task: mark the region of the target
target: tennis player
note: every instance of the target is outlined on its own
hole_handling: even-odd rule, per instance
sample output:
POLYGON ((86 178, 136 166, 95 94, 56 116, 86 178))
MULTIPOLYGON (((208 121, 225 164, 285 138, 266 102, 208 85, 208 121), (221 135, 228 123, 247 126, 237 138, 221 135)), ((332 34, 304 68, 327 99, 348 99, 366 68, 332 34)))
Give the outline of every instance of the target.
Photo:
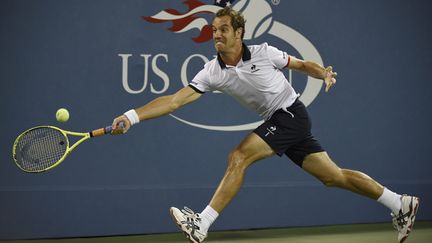
POLYGON ((314 62, 301 60, 265 43, 258 45, 246 46, 243 42, 245 20, 240 13, 228 7, 217 12, 212 24, 214 45, 217 52, 217 57, 205 64, 203 69, 195 76, 190 84, 171 95, 159 97, 141 107, 127 111, 113 121, 114 134, 126 133, 131 126, 141 121, 166 115, 198 99, 206 92, 217 90, 232 96, 243 105, 256 112, 266 121, 251 133, 230 153, 225 174, 207 207, 200 213, 194 213, 190 208, 179 209, 174 207, 170 208, 170 215, 192 243, 202 242, 206 237, 210 226, 238 192, 242 184, 246 169, 255 162, 276 154, 280 156, 284 154, 305 171, 319 179, 324 185, 342 188, 378 201, 390 209, 394 225, 398 232, 398 242, 403 242, 408 236, 412 229, 419 204, 419 198, 411 196, 398 194, 389 190, 364 173, 338 167, 311 133, 311 122, 305 107, 281 70, 287 68, 304 73, 315 78, 324 79, 326 92, 336 84, 336 72, 329 66, 325 68, 314 62), (126 123, 124 127, 118 126, 122 122, 126 123))

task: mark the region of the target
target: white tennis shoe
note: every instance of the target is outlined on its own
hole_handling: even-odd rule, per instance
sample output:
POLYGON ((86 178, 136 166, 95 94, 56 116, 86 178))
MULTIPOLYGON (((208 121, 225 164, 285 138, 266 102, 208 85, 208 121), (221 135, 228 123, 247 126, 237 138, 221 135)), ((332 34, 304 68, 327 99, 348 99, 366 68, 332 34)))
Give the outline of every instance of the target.
POLYGON ((398 230, 398 242, 401 243, 405 241, 411 232, 413 228, 416 215, 419 205, 419 200, 417 197, 404 195, 401 198, 402 206, 398 214, 391 213, 393 220, 392 218, 393 223, 393 227, 398 230))
POLYGON ((207 235, 207 230, 203 229, 201 225, 201 219, 198 213, 194 213, 190 208, 184 207, 184 209, 180 210, 174 207, 170 207, 170 213, 174 221, 177 225, 183 232, 188 240, 192 243, 198 243, 203 242, 207 235))

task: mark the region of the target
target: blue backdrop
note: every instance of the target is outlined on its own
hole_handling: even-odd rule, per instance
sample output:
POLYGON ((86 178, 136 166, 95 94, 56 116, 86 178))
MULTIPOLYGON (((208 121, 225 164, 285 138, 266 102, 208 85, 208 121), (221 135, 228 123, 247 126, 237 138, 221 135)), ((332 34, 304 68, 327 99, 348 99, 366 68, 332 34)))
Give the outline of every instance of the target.
MULTIPOLYGON (((199 27, 211 20, 212 1, 203 1, 201 7, 197 1, 92 0, 59 1, 53 0, 3 0, 0 4, 0 72, 2 123, 0 171, 0 239, 63 237, 138 234, 177 231, 168 214, 169 207, 187 205, 199 212, 206 206, 225 170, 227 155, 251 130, 216 131, 189 125, 169 116, 141 123, 124 136, 106 137, 88 141, 71 154, 61 165, 46 173, 29 175, 16 167, 11 156, 12 144, 18 134, 30 127, 49 124, 73 131, 85 131, 110 124, 113 118, 131 108, 140 106, 157 97, 173 93, 187 83, 215 53, 211 41, 205 41, 205 30, 201 36, 202 43, 192 39, 200 35, 199 27), (61 107, 69 108, 71 119, 62 125, 55 120, 55 111, 61 107), (166 9, 165 15, 155 15, 166 9), (198 18, 182 18, 193 15, 198 18)), ((417 220, 432 220, 432 185, 430 152, 432 129, 430 68, 432 64, 432 21, 429 1, 316 1, 287 1, 243 0, 233 3, 244 12, 248 20, 246 44, 267 42, 293 55, 333 66, 338 73, 338 83, 330 93, 324 93, 320 81, 286 71, 287 75, 308 106, 313 122, 313 132, 339 166, 363 171, 394 191, 418 195, 422 200, 417 220)), ((244 185, 238 195, 214 225, 213 230, 377 222, 390 222, 389 210, 373 201, 339 189, 327 188, 285 158, 274 157, 255 164, 248 171, 244 185)), ((175 116, 189 122, 218 128, 237 125, 243 128, 260 120, 257 116, 241 107, 229 97, 218 93, 209 93, 195 103, 176 112, 175 116)))

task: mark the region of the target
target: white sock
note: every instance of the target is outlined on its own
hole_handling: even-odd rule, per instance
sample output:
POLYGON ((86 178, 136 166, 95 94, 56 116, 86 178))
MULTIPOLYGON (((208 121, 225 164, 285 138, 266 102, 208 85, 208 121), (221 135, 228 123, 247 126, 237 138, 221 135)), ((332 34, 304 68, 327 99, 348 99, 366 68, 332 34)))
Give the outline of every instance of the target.
POLYGON ((216 220, 219 215, 219 213, 209 206, 207 206, 200 214, 201 220, 202 218, 201 224, 202 222, 201 226, 203 231, 207 232, 212 223, 216 220))
POLYGON ((384 190, 383 194, 379 197, 377 201, 379 202, 390 209, 393 213, 398 214, 400 209, 401 209, 401 195, 398 194, 391 191, 386 188, 384 188, 384 190))

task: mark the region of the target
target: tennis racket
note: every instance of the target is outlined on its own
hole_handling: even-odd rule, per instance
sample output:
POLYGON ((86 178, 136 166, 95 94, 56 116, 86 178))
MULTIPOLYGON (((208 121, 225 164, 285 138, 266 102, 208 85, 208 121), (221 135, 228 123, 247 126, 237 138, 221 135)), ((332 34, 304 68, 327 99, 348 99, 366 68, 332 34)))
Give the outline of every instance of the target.
POLYGON ((21 169, 27 172, 43 172, 52 169, 58 165, 79 145, 88 139, 105 135, 110 134, 112 130, 111 126, 94 130, 90 132, 84 133, 66 131, 54 126, 37 126, 27 130, 18 136, 15 141, 13 147, 13 158, 17 166, 21 169), (70 145, 68 136, 82 137, 72 145, 70 145))

